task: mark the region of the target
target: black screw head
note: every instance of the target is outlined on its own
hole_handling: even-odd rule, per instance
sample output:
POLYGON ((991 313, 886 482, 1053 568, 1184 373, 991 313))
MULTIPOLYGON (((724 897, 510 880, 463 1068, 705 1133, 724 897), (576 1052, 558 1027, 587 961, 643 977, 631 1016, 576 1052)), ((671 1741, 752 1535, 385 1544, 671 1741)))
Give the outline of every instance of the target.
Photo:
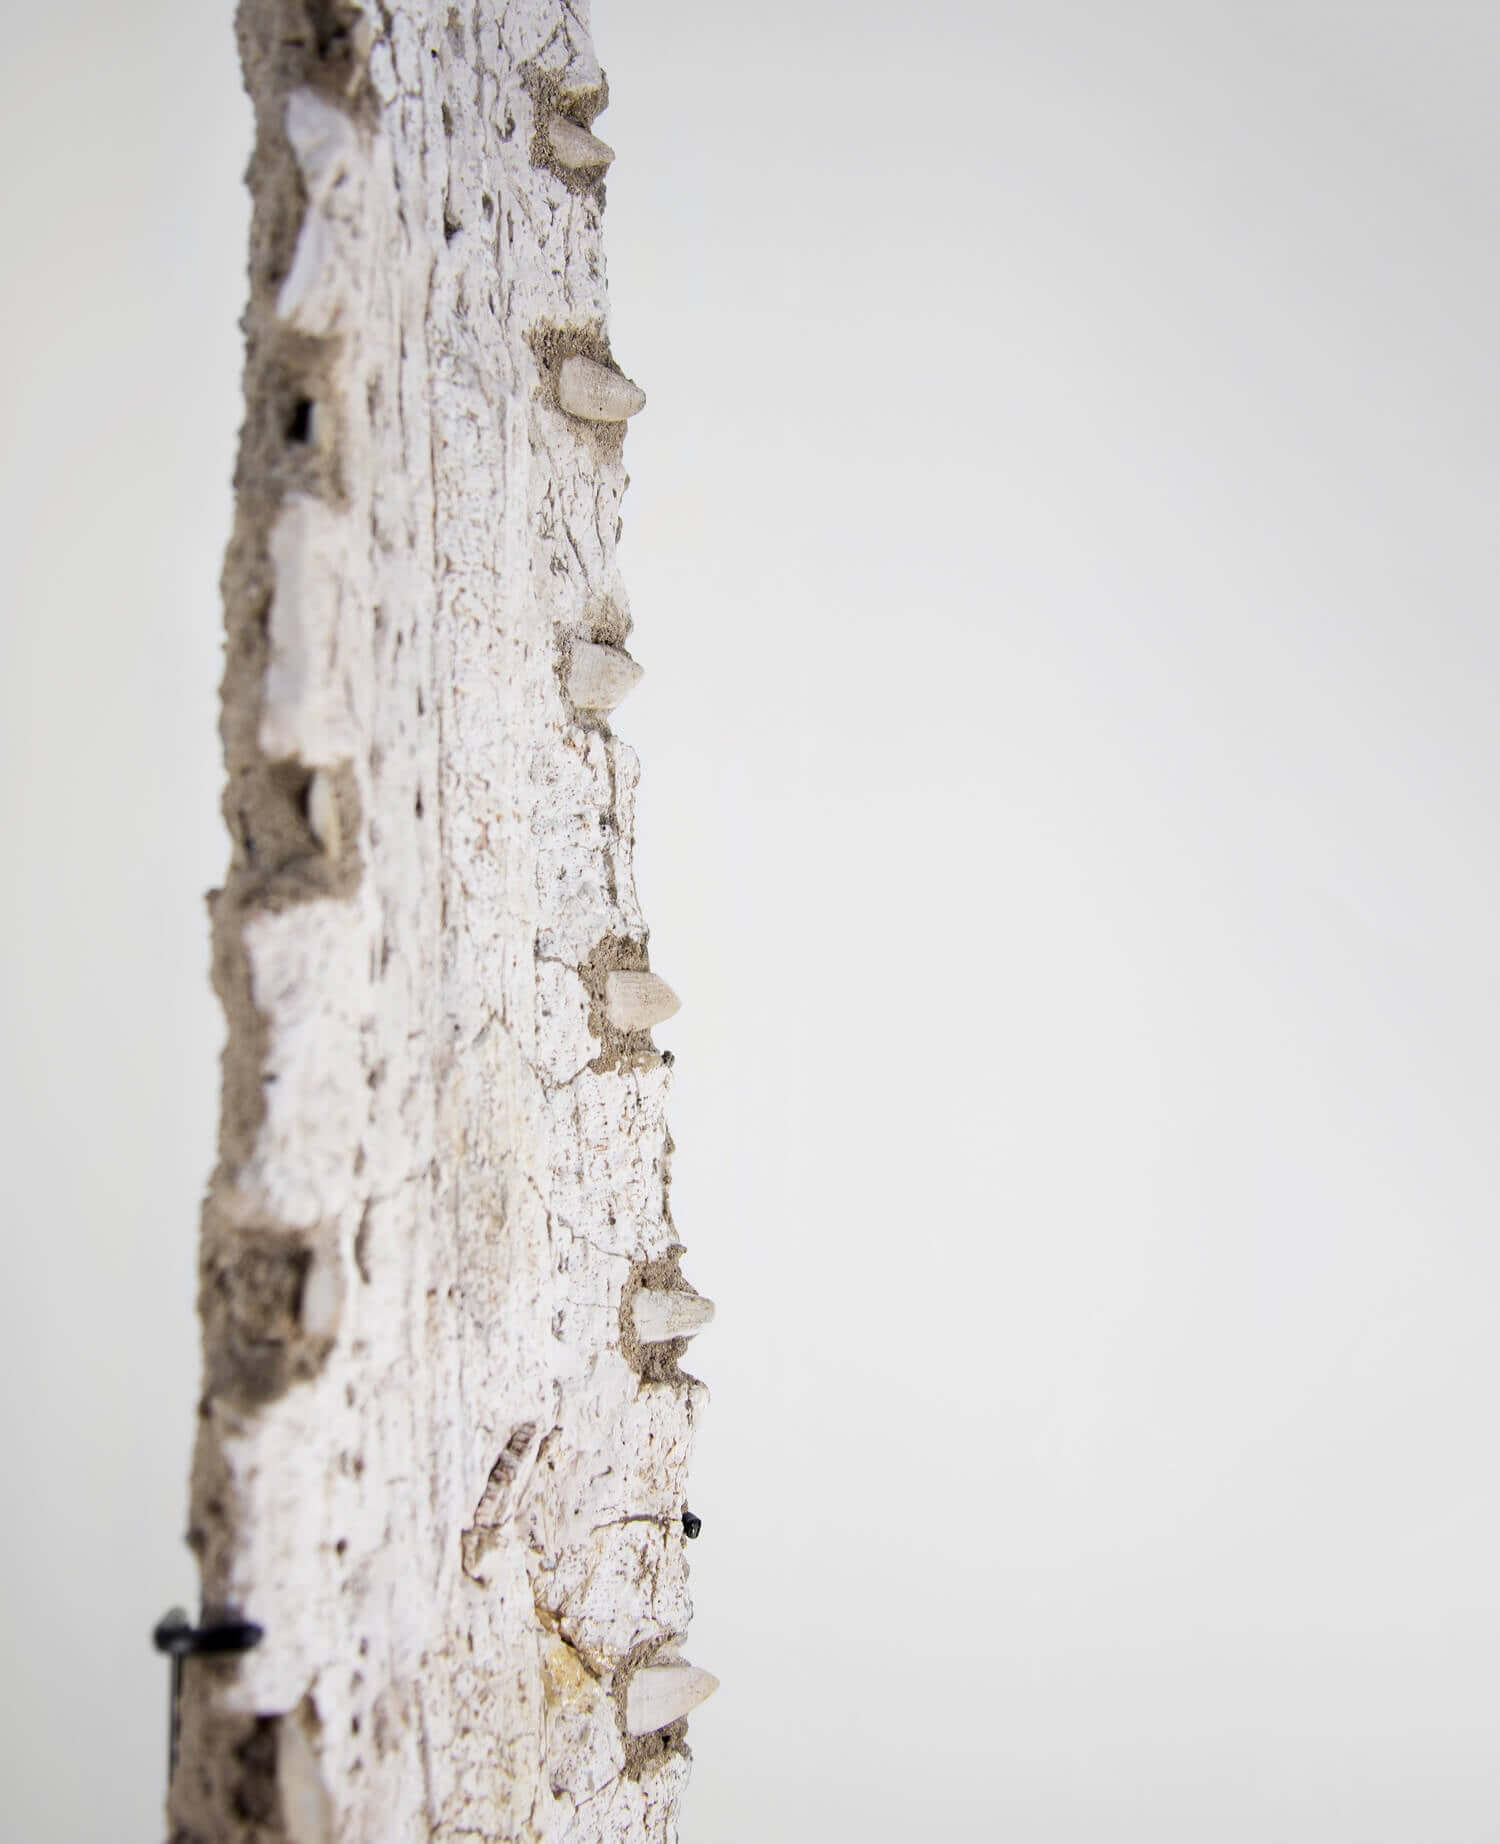
POLYGON ((690 1511, 685 1509, 682 1514, 682 1524, 685 1537, 689 1539, 695 1539, 700 1535, 702 1527, 702 1519, 690 1511))
POLYGON ((184 1641, 190 1637, 192 1629, 190 1617, 182 1607, 174 1607, 159 1621, 152 1634, 154 1649, 167 1653, 180 1653, 185 1650, 184 1641))
POLYGON ((253 1649, 264 1636, 264 1629, 249 1621, 230 1621, 195 1629, 184 1610, 174 1607, 153 1629, 153 1643, 158 1651, 177 1657, 240 1653, 253 1649))

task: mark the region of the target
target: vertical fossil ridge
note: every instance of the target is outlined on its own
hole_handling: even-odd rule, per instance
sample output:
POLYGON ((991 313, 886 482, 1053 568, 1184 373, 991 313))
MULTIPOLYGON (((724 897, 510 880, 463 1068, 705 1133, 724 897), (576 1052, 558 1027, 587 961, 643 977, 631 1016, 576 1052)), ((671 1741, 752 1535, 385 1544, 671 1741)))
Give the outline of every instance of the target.
POLYGON ((224 568, 227 875, 209 905, 227 1032, 219 1157, 204 1204, 199 1281, 205 1360, 189 1524, 206 1609, 254 1618, 266 1638, 241 1660, 190 1660, 169 1822, 176 1841, 671 1838, 687 1764, 680 1648, 691 1617, 682 1525, 686 1467, 705 1392, 671 1362, 643 1365, 623 1304, 641 1280, 681 1258, 667 1203, 669 1064, 648 1033, 669 1012, 650 970, 631 866, 637 762, 607 717, 637 670, 619 650, 631 626, 616 560, 625 416, 641 397, 609 355, 600 216, 607 150, 589 131, 608 94, 581 9, 558 0, 363 6, 333 0, 241 0, 237 30, 256 121, 245 390, 234 530, 224 568))

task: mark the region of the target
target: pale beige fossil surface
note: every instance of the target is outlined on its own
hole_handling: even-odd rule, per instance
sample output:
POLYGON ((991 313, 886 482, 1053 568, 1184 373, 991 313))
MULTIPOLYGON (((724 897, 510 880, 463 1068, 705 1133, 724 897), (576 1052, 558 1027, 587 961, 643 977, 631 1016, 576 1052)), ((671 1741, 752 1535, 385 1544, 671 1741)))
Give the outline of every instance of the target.
POLYGON ((645 397, 610 352, 601 233, 608 148, 592 131, 608 95, 582 9, 553 0, 364 7, 244 0, 238 34, 256 121, 243 435, 227 564, 223 720, 231 865, 212 901, 216 981, 228 1020, 219 1160, 203 1211, 200 1278, 205 1362, 190 1528, 207 1618, 230 1611, 265 1630, 243 1658, 189 1663, 170 1820, 177 1840, 662 1840, 675 1836, 688 1715, 716 1681, 687 1659, 686 1468, 706 1392, 678 1361, 713 1309, 683 1283, 670 1201, 669 1064, 649 1034, 678 1007, 653 970, 632 871, 637 758, 607 717, 639 678, 617 553, 625 428, 645 397))

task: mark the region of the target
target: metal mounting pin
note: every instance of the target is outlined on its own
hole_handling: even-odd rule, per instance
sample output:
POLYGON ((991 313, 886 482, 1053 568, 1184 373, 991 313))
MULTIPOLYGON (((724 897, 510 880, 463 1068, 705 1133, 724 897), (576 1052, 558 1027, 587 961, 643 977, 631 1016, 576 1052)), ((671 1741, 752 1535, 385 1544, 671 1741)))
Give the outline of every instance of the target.
POLYGON ((169 1755, 168 1786, 175 1774, 178 1752, 183 1660, 190 1656, 228 1655, 246 1652, 258 1645, 264 1634, 264 1628, 249 1621, 225 1621, 214 1625, 195 1628, 185 1610, 179 1607, 170 1610, 152 1630, 154 1648, 171 1656, 169 1716, 169 1755))

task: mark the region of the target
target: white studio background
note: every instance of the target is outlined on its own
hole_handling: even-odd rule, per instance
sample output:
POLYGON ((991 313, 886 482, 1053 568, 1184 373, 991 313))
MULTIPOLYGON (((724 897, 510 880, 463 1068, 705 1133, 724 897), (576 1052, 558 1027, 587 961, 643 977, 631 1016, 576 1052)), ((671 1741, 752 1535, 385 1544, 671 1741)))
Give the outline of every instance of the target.
POLYGON ((229 854, 218 812, 219 568, 229 529, 240 382, 249 202, 241 182, 251 138, 228 5, 172 0, 56 7, 2 0, 6 31, 0 119, 0 430, 0 754, 5 901, 0 914, 0 1194, 8 1266, 0 1299, 0 1657, 0 1837, 8 1844, 158 1844, 166 1774, 168 1665, 150 1649, 150 1628, 174 1601, 196 1608, 196 1573, 183 1539, 198 1384, 195 1251, 197 1207, 214 1158, 221 1023, 210 987, 205 891, 220 880, 229 854))
MULTIPOLYGON (((697 1717, 683 1844, 1014 1837, 1022 1844, 1486 1844, 1500 1834, 1497 1117, 1497 294, 1500 18, 1487 3, 936 0, 928 6, 597 0, 596 40, 613 85, 608 227, 616 355, 652 398, 631 432, 625 563, 647 678, 618 716, 644 762, 638 870, 658 968, 680 989, 674 1202, 693 1280, 721 1304, 694 1357, 715 1398, 696 1464, 693 1657, 725 1680, 697 1717)), ((3 1294, 6 1834, 36 1844, 158 1835, 167 1677, 145 1634, 193 1577, 180 1540, 196 1377, 195 1204, 212 1155, 218 1033, 200 892, 218 879, 217 592, 237 410, 248 138, 227 6, 157 5, 14 13, 5 82, 4 559, 4 1181, 10 1276, 3 1294)))

